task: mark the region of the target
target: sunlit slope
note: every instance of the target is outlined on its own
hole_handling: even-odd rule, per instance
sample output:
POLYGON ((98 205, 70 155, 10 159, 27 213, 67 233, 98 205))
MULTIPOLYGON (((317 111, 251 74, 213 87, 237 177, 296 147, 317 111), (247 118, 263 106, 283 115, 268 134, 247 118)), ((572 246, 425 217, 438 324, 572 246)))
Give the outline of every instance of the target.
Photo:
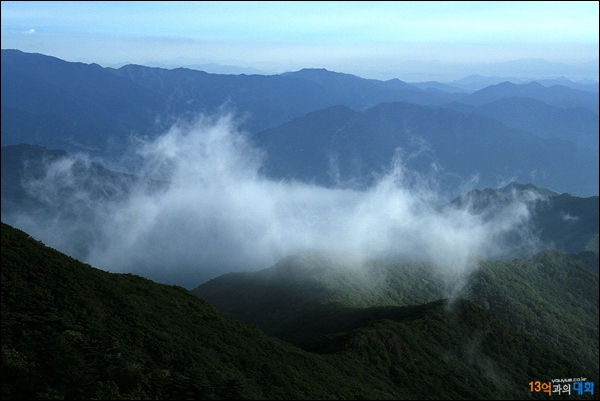
POLYGON ((219 314, 206 303, 180 287, 160 285, 137 276, 106 273, 81 263, 47 247, 20 231, 2 224, 2 399, 117 399, 121 398, 166 399, 358 399, 447 399, 542 398, 542 394, 530 393, 527 382, 562 377, 595 377, 590 372, 510 328, 493 315, 467 301, 458 300, 449 308, 441 301, 413 307, 362 308, 360 320, 355 328, 311 344, 308 352, 266 336, 258 330, 219 314))
POLYGON ((303 344, 321 335, 334 333, 341 327, 351 327, 345 316, 348 307, 399 306, 421 304, 450 296, 464 297, 491 311, 520 332, 531 335, 537 340, 597 372, 598 366, 598 277, 559 251, 547 250, 529 259, 506 262, 480 261, 478 269, 469 275, 461 276, 443 273, 443 269, 424 263, 393 263, 371 260, 362 263, 324 252, 304 252, 285 259, 270 268, 255 272, 230 273, 209 281, 194 289, 193 293, 205 299, 222 312, 248 323, 256 324, 267 333, 298 344, 303 344), (319 324, 309 325, 311 319, 318 320, 319 324))
POLYGON ((494 313, 520 332, 529 334, 542 343, 577 361, 597 373, 599 357, 598 342, 599 336, 598 275, 593 274, 565 254, 554 250, 546 250, 525 261, 515 260, 510 263, 492 262, 488 261, 481 264, 480 269, 473 274, 461 295, 494 313))
POLYGON ((427 303, 443 298, 447 287, 441 277, 435 274, 435 266, 427 263, 393 264, 377 261, 362 262, 340 254, 323 251, 312 250, 302 252, 285 258, 272 267, 260 271, 225 274, 200 285, 192 292, 208 301, 223 313, 249 323, 256 324, 267 333, 295 343, 308 341, 329 331, 335 332, 340 322, 334 323, 327 331, 323 325, 305 325, 306 320, 314 319, 315 314, 326 313, 328 323, 331 317, 339 316, 340 309, 345 307, 394 306, 427 303))

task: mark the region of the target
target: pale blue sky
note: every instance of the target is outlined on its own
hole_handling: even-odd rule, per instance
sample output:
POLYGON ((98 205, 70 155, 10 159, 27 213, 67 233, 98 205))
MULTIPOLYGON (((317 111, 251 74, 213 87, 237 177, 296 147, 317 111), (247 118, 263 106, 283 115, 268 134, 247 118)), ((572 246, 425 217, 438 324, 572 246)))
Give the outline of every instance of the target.
POLYGON ((549 61, 575 64, 598 60, 599 2, 19 2, 1 1, 1 47, 51 55, 70 61, 94 62, 104 65, 126 62, 143 63, 184 58, 188 64, 211 62, 252 67, 270 73, 313 67, 320 67, 380 79, 383 74, 401 76, 403 63, 410 61, 425 68, 431 60, 443 63, 493 63, 525 58, 543 58, 549 61))

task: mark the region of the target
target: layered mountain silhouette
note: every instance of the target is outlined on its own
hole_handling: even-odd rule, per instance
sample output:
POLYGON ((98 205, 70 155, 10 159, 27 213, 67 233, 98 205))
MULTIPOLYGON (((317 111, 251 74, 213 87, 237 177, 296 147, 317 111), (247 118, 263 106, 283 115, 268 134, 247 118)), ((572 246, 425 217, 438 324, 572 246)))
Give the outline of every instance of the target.
MULTIPOLYGON (((94 64, 72 63, 44 55, 1 50, 2 164, 2 399, 472 399, 547 398, 547 394, 531 391, 528 382, 567 378, 598 381, 598 257, 599 207, 598 86, 560 80, 517 84, 473 76, 449 85, 431 82, 412 85, 396 79, 380 81, 314 68, 276 75, 224 75, 182 68, 168 69, 134 65, 113 69, 94 64), (526 219, 493 237, 499 250, 494 256, 472 254, 460 269, 443 260, 379 260, 320 249, 304 249, 260 270, 217 275, 233 266, 210 266, 211 281, 194 278, 194 291, 158 283, 130 274, 108 273, 78 261, 113 241, 115 214, 125 204, 132 220, 118 223, 135 225, 136 201, 159 200, 163 221, 192 226, 208 215, 205 224, 191 233, 227 237, 221 229, 238 228, 237 208, 219 210, 229 172, 259 188, 257 203, 271 201, 271 191, 286 190, 286 196, 327 192, 359 198, 386 181, 397 190, 434 192, 440 201, 426 207, 433 217, 469 216, 469 224, 501 222, 508 205, 518 202, 526 219), (189 174, 168 178, 177 161, 157 158, 149 170, 143 170, 143 153, 175 125, 190 128, 201 114, 210 122, 231 114, 236 152, 213 153, 217 182, 202 186, 213 171, 201 163, 189 174), (160 198, 174 188, 189 190, 186 206, 202 214, 169 214, 173 198, 160 198), (25 232, 24 226, 52 235, 54 250, 25 232), (201 203, 214 190, 217 202, 201 203)), ((167 223, 148 242, 159 248, 173 232, 167 223)), ((152 268, 168 277, 179 261, 167 260, 152 268)), ((193 236, 175 247, 185 254, 187 246, 210 246, 193 236)), ((234 178, 229 201, 246 199, 234 178)), ((209 272, 192 257, 185 269, 209 272)), ((110 271, 133 271, 115 261, 110 271)), ((289 219, 275 229, 289 231, 289 219)), ((199 151, 185 163, 207 156, 199 151)), ((251 252, 260 242, 243 243, 251 252)), ((148 266, 135 266, 136 272, 148 272, 148 266)), ((251 228, 241 239, 257 234, 251 228)), ((447 260, 457 260, 449 248, 447 260)))
POLYGON ((31 144, 70 151, 82 151, 114 160, 130 151, 139 140, 152 139, 165 132, 177 121, 190 120, 201 113, 211 115, 231 112, 238 117, 241 126, 261 146, 269 146, 268 171, 275 177, 296 178, 324 184, 334 183, 338 167, 342 180, 368 181, 392 163, 390 158, 399 146, 410 155, 417 151, 427 157, 412 165, 423 173, 429 173, 432 166, 455 179, 448 186, 480 176, 478 187, 482 188, 516 180, 582 196, 596 195, 598 191, 598 94, 558 85, 547 87, 535 82, 519 85, 507 82, 493 85, 470 94, 457 93, 439 84, 436 90, 425 90, 398 80, 380 81, 319 69, 309 69, 277 75, 220 75, 182 68, 171 70, 133 65, 112 69, 92 64, 70 63, 53 57, 2 49, 2 145, 31 144), (443 104, 461 112, 453 113, 439 109, 443 104), (299 156, 307 159, 301 169, 297 171, 299 156), (284 139, 273 139, 273 130, 285 135, 284 139), (290 127, 292 119, 306 128, 290 127), (485 119, 469 114, 474 111, 492 119, 485 119), (384 105, 400 102, 411 106, 384 105), (363 115, 358 119, 349 110, 363 115), (331 143, 335 134, 339 143, 331 143), (285 133, 290 128, 293 135, 285 133))
MULTIPOLYGON (((535 80, 516 77, 484 76, 477 74, 474 74, 458 80, 452 81, 449 85, 464 92, 475 92, 489 86, 499 84, 505 82, 511 82, 517 84, 526 84, 534 81, 535 80)), ((599 89, 598 82, 587 79, 577 82, 572 81, 562 76, 556 78, 536 79, 535 81, 547 87, 558 85, 566 86, 575 89, 598 93, 599 89)))
POLYGON ((510 127, 526 131, 534 134, 543 138, 561 138, 595 150, 598 146, 598 115, 585 107, 571 108, 567 109, 549 105, 543 102, 529 98, 514 97, 505 98, 476 107, 468 106, 463 103, 453 102, 443 106, 467 113, 471 112, 487 116, 495 119, 510 127))
MULTIPOLYGON (((171 70, 133 65, 128 65, 118 69, 104 68, 93 64, 71 63, 52 57, 13 50, 2 50, 2 145, 14 145, 20 142, 70 150, 77 148, 116 152, 118 147, 126 146, 133 135, 152 137, 165 130, 178 118, 184 118, 201 113, 232 111, 245 119, 243 127, 254 133, 318 109, 339 104, 357 108, 370 107, 382 101, 403 100, 422 92, 422 102, 433 102, 441 97, 397 81, 387 83, 319 70, 307 70, 292 74, 267 76, 261 75, 222 75, 181 68, 171 70), (316 79, 324 73, 328 75, 326 80, 316 79)), ((442 96, 442 101, 453 100, 442 96)))
MULTIPOLYGON (((534 234, 539 241, 538 246, 544 248, 550 248, 571 254, 589 251, 597 249, 596 241, 599 230, 599 198, 595 196, 586 198, 575 197, 567 193, 560 194, 529 184, 525 185, 514 182, 506 186, 498 189, 473 190, 459 197, 443 207, 444 210, 453 208, 467 210, 488 220, 498 215, 506 205, 518 200, 528 203, 531 218, 528 222, 527 234, 534 234)), ((519 249, 518 244, 524 244, 523 255, 527 255, 527 248, 533 245, 517 235, 514 239, 515 249, 519 249)))
POLYGON ((438 177, 443 184, 451 189, 476 176, 480 187, 495 187, 501 181, 533 182, 537 185, 561 192, 589 195, 598 193, 598 154, 596 149, 581 147, 572 142, 554 138, 542 138, 521 130, 510 128, 494 119, 471 113, 467 114, 444 108, 434 108, 405 103, 395 102, 380 104, 364 111, 354 111, 344 106, 337 106, 314 112, 275 128, 258 133, 255 137, 258 144, 267 150, 268 156, 263 167, 267 175, 282 179, 295 179, 330 186, 342 183, 368 185, 390 170, 395 154, 410 169, 438 177))
POLYGON ((598 108, 599 102, 597 93, 575 89, 560 85, 555 85, 550 87, 546 87, 536 82, 520 85, 509 82, 504 82, 496 85, 492 85, 461 98, 461 102, 469 105, 478 106, 505 98, 518 97, 536 99, 548 104, 563 108, 569 108, 584 107, 598 114, 598 108))

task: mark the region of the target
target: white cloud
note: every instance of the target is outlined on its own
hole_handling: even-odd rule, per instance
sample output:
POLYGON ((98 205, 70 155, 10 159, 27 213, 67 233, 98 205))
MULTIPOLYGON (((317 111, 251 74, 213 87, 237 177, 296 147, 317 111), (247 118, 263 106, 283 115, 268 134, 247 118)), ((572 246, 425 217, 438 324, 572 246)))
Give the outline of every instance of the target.
POLYGON ((578 216, 574 216, 568 213, 562 212, 561 213, 561 218, 566 221, 578 221, 579 219, 579 217, 578 216))
POLYGON ((436 207, 443 201, 426 179, 405 168, 400 157, 394 160, 387 175, 367 191, 337 188, 325 188, 304 183, 272 181, 258 173, 266 153, 251 146, 244 135, 238 132, 230 116, 212 119, 203 117, 193 124, 179 124, 156 140, 142 143, 137 152, 140 159, 138 174, 169 182, 168 188, 152 192, 142 186, 122 200, 105 202, 76 187, 77 180, 69 179, 68 172, 74 164, 63 161, 50 167, 45 178, 29 187, 50 198, 58 182, 67 187, 70 201, 87 212, 76 219, 58 215, 42 224, 27 220, 28 227, 20 227, 35 237, 60 250, 85 238, 87 248, 85 261, 96 267, 115 272, 131 272, 165 283, 175 283, 190 288, 224 272, 267 268, 284 257, 306 249, 327 249, 357 256, 396 260, 427 260, 435 262, 444 272, 455 277, 464 275, 475 267, 472 256, 476 254, 491 257, 500 256, 504 252, 503 234, 524 224, 529 216, 526 203, 515 202, 502 207, 492 218, 471 213, 468 209, 452 209, 440 214, 436 207))

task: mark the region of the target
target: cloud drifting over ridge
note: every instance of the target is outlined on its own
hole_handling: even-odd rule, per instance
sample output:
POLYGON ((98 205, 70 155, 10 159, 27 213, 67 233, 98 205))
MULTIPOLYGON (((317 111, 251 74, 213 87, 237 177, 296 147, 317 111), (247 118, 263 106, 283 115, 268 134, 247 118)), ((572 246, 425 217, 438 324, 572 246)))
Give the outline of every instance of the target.
MULTIPOLYGON (((525 227, 529 216, 527 202, 517 201, 506 205, 491 218, 472 213, 469 208, 449 208, 441 212, 436 208, 442 200, 430 182, 424 182, 419 175, 404 168, 399 157, 392 162, 388 173, 373 187, 365 191, 337 188, 325 188, 299 182, 273 181, 260 174, 261 163, 267 155, 261 150, 253 147, 245 135, 239 132, 231 116, 214 118, 202 117, 192 124, 178 124, 163 136, 139 146, 136 156, 140 159, 138 175, 169 183, 163 189, 152 191, 140 185, 124 198, 103 202, 91 200, 89 195, 75 193, 70 199, 86 199, 95 216, 89 222, 95 226, 85 258, 86 263, 110 271, 135 273, 163 283, 172 283, 191 288, 210 278, 231 271, 255 270, 271 266, 283 257, 310 248, 333 250, 349 255, 396 260, 425 260, 436 262, 444 272, 460 276, 474 268, 471 256, 475 254, 493 258, 504 253, 503 235, 512 229, 525 227)), ((50 226, 27 231, 53 247, 52 236, 59 232, 67 238, 77 234, 74 221, 62 221, 58 218, 50 226)), ((52 167, 44 180, 35 182, 35 187, 56 185, 56 167, 52 167)), ((63 177, 61 182, 72 182, 63 177)))

